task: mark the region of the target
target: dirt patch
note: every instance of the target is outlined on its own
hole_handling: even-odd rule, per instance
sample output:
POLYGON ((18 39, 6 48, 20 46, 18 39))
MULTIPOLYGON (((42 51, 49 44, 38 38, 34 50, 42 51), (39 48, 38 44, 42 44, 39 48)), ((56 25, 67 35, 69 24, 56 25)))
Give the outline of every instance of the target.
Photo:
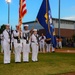
POLYGON ((60 74, 57 75, 75 75, 75 71, 74 73, 70 73, 60 74))
POLYGON ((60 49, 56 49, 55 52, 64 53, 75 53, 75 50, 68 50, 60 49))

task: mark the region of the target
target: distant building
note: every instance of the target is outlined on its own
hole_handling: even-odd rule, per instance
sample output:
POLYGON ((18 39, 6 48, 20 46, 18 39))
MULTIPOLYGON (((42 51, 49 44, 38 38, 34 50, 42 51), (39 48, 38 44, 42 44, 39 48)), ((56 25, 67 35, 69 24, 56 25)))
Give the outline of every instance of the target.
MULTIPOLYGON (((60 36, 67 38, 71 38, 75 33, 75 21, 62 19, 60 21, 60 36)), ((22 24, 29 24, 29 29, 31 29, 33 27, 38 29, 39 30, 38 33, 41 34, 43 32, 45 35, 45 31, 43 27, 36 21, 32 21, 30 22, 26 22, 22 24)), ((59 22, 57 18, 53 18, 53 22, 55 29, 56 35, 58 35, 58 22, 59 22)))

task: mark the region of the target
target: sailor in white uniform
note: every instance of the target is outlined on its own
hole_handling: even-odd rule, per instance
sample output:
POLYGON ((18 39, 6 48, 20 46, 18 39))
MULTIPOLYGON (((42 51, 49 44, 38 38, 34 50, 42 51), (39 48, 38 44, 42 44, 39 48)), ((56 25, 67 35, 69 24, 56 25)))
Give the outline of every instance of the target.
POLYGON ((45 53, 45 40, 46 38, 43 33, 42 33, 40 37, 39 38, 40 49, 40 53, 41 52, 45 53))
POLYGON ((25 24, 24 27, 23 34, 22 32, 23 36, 23 62, 29 62, 29 58, 30 46, 30 30, 28 30, 28 24, 25 24))
POLYGON ((14 50, 15 56, 15 62, 17 63, 21 62, 21 57, 22 45, 22 32, 20 28, 19 30, 19 26, 16 26, 16 30, 13 31, 14 43, 14 48, 15 52, 14 50))
POLYGON ((46 50, 47 54, 49 52, 51 52, 51 38, 47 38, 49 39, 46 39, 46 50))
POLYGON ((31 40, 32 44, 31 42, 32 52, 32 61, 34 62, 38 61, 38 48, 39 44, 38 46, 38 40, 37 29, 35 29, 34 28, 33 33, 31 37, 31 40))
POLYGON ((9 24, 8 25, 7 23, 6 28, 3 32, 4 39, 3 42, 4 56, 4 64, 9 64, 10 62, 10 52, 11 54, 10 47, 10 35, 9 24))

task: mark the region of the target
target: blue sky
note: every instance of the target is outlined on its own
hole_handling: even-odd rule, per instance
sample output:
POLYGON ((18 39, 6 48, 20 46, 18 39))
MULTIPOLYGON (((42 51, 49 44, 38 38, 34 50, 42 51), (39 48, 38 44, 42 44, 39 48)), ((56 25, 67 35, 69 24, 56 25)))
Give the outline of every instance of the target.
MULTIPOLYGON (((39 10, 41 4, 43 0, 26 0, 27 14, 24 16, 23 21, 24 22, 34 21, 35 20, 39 10)), ((61 16, 60 14, 61 18, 68 19, 74 19, 75 21, 75 0, 61 0, 61 16)), ((17 23, 18 25, 18 14, 19 4, 19 0, 11 0, 10 7, 10 23, 13 27, 14 28, 17 23)), ((8 6, 6 2, 4 1, 6 0, 0 0, 0 25, 5 24, 9 23, 8 22, 8 6)), ((51 9, 52 17, 54 18, 58 18, 58 1, 60 0, 49 0, 51 9)))

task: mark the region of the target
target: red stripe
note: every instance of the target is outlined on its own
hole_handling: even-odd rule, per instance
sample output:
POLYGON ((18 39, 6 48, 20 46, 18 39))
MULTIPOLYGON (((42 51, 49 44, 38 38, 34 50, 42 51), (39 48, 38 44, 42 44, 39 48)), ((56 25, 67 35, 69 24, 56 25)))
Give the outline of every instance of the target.
POLYGON ((25 0, 23 0, 22 9, 22 17, 24 17, 24 15, 25 15, 27 11, 26 8, 26 4, 25 0), (25 4, 24 5, 24 3, 25 3, 25 4))
POLYGON ((24 16, 27 12, 27 10, 24 10, 22 13, 22 17, 24 17, 24 16))
POLYGON ((22 21, 22 19, 27 12, 26 5, 26 0, 20 0, 19 13, 19 23, 23 22, 22 21))
POLYGON ((26 0, 23 0, 23 3, 25 1, 26 3, 26 0))
POLYGON ((23 10, 26 6, 26 5, 25 3, 22 7, 23 10))

